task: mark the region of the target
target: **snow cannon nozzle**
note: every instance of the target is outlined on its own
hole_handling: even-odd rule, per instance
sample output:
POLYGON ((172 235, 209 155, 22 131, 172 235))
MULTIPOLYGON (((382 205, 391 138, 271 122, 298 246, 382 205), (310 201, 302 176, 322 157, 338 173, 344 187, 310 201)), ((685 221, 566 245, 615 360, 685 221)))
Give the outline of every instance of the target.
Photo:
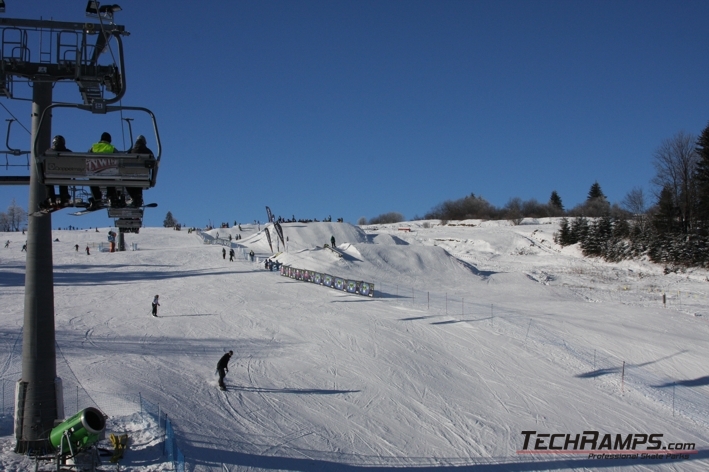
POLYGON ((52 429, 49 438, 50 443, 56 450, 62 454, 75 454, 80 451, 88 448, 100 439, 100 434, 105 430, 105 417, 103 413, 97 409, 92 407, 88 407, 73 416, 52 429))

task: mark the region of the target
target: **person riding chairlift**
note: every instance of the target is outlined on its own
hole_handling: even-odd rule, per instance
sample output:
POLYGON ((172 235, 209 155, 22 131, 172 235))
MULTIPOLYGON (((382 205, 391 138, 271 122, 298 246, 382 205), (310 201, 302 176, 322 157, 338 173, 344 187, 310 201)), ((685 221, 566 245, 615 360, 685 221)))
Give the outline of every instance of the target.
MULTIPOLYGON (((102 133, 100 141, 92 145, 89 151, 91 153, 108 154, 117 152, 115 148, 111 143, 113 137, 107 132, 102 133)), ((102 197, 102 193, 99 186, 91 186, 90 189, 93 197, 90 200, 89 210, 97 209, 101 207, 102 197)), ((118 200, 115 187, 107 187, 107 196, 112 206, 118 206, 118 200)))
MULTIPOLYGON (((130 207, 138 208, 143 206, 143 189, 139 187, 126 187, 127 191, 131 199, 130 207)), ((147 148, 146 139, 143 135, 139 135, 136 139, 134 145, 128 152, 132 154, 148 154, 153 155, 152 149, 147 148)))
MULTIPOLYGON (((70 196, 68 186, 59 186, 59 202, 57 202, 56 192, 53 185, 46 185, 48 198, 39 206, 44 209, 55 207, 58 203, 60 207, 67 207, 70 203, 70 196)), ((66 148, 65 138, 60 135, 56 135, 53 139, 49 151, 56 152, 73 152, 66 148)))

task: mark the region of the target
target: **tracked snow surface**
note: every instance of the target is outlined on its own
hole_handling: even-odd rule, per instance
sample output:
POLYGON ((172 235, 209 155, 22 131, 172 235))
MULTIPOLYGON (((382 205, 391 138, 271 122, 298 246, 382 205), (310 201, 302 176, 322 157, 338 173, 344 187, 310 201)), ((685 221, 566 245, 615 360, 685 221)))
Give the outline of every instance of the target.
MULTIPOLYGON (((108 432, 129 433, 130 443, 120 470, 143 471, 173 470, 163 452, 163 433, 140 408, 139 397, 169 416, 188 471, 413 471, 650 470, 709 471, 709 273, 698 269, 665 273, 662 266, 643 261, 612 263, 582 257, 577 246, 562 248, 553 242, 558 220, 527 220, 516 227, 504 221, 419 221, 359 228, 345 223, 284 223, 287 251, 277 242, 273 226, 211 229, 202 237, 185 229, 147 228, 126 236, 127 252, 99 252, 110 228, 53 231, 54 291, 58 375, 63 378, 66 417, 87 406, 96 406, 108 416, 108 432), (691 452, 672 459, 641 457, 648 444, 639 444, 637 457, 595 459, 584 453, 544 449, 530 454, 539 434, 575 435, 597 430, 601 436, 661 434, 662 444, 695 444, 691 452), (269 229, 278 262, 346 278, 376 283, 374 299, 287 278, 263 269, 263 258, 272 255, 264 232, 269 229), (217 389, 216 362, 227 350, 234 350, 224 392, 217 389), (234 262, 222 258, 222 246, 209 244, 218 234, 221 240, 231 235, 238 256, 234 262), (149 315, 153 295, 160 294, 159 318, 149 315), (258 262, 245 260, 239 247, 255 251, 258 262), (537 432, 525 449, 523 431, 537 432), (338 252, 324 247, 334 235, 338 252)), ((0 377, 4 384, 0 424, 0 470, 31 470, 31 460, 14 453, 13 412, 14 385, 21 376, 25 257, 23 233, 0 233, 0 377)))

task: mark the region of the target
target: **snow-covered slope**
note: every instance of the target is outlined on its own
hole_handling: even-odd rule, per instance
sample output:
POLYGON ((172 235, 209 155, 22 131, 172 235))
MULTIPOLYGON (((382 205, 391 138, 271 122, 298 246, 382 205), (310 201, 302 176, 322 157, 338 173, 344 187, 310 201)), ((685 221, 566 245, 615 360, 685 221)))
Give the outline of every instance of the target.
MULTIPOLYGON (((371 299, 285 278, 247 261, 222 259, 222 246, 204 244, 197 234, 150 227, 125 238, 139 249, 120 253, 82 252, 85 245, 104 242, 107 230, 54 231, 55 303, 59 374, 73 376, 97 407, 131 429, 133 443, 124 460, 125 470, 170 470, 160 459, 160 438, 136 428, 135 409, 125 398, 139 394, 165 411, 173 421, 189 470, 431 470, 708 470, 707 431, 709 283, 706 270, 664 275, 661 268, 643 261, 614 264, 582 258, 576 250, 553 244, 554 220, 528 221, 519 226, 472 220, 441 227, 436 220, 361 228, 339 223, 283 224, 289 247, 277 259, 295 266, 374 282, 386 291, 371 299), (695 443, 699 452, 681 460, 593 459, 578 454, 530 455, 516 453, 523 448, 523 431, 575 435, 591 430, 612 434, 662 434, 665 442, 695 443), (225 394, 216 388, 215 364, 224 351, 235 350, 226 381, 231 390, 225 394), (160 294, 159 319, 148 315, 153 295, 160 294), (334 236, 343 257, 322 248, 334 236), (408 293, 426 293, 426 303, 410 299, 408 293)), ((20 376, 24 280, 23 235, 3 232, 0 239, 12 243, 0 253, 0 377, 9 390, 20 376)), ((263 226, 209 230, 212 237, 242 236, 238 243, 262 257, 271 256, 263 226)), ((0 470, 25 470, 30 462, 13 453, 12 417, 2 417, 0 470)))

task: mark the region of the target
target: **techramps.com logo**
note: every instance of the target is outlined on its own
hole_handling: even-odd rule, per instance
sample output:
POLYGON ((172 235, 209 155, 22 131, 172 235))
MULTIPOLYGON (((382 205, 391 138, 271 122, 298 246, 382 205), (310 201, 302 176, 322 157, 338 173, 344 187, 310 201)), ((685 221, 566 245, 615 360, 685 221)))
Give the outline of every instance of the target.
POLYGON ((580 454, 587 455, 589 459, 689 459, 690 454, 698 453, 695 443, 685 442, 665 442, 662 434, 644 434, 640 433, 622 434, 603 434, 597 431, 584 431, 580 434, 562 433, 540 433, 536 431, 522 431, 523 441, 522 449, 518 450, 516 454, 580 454))

